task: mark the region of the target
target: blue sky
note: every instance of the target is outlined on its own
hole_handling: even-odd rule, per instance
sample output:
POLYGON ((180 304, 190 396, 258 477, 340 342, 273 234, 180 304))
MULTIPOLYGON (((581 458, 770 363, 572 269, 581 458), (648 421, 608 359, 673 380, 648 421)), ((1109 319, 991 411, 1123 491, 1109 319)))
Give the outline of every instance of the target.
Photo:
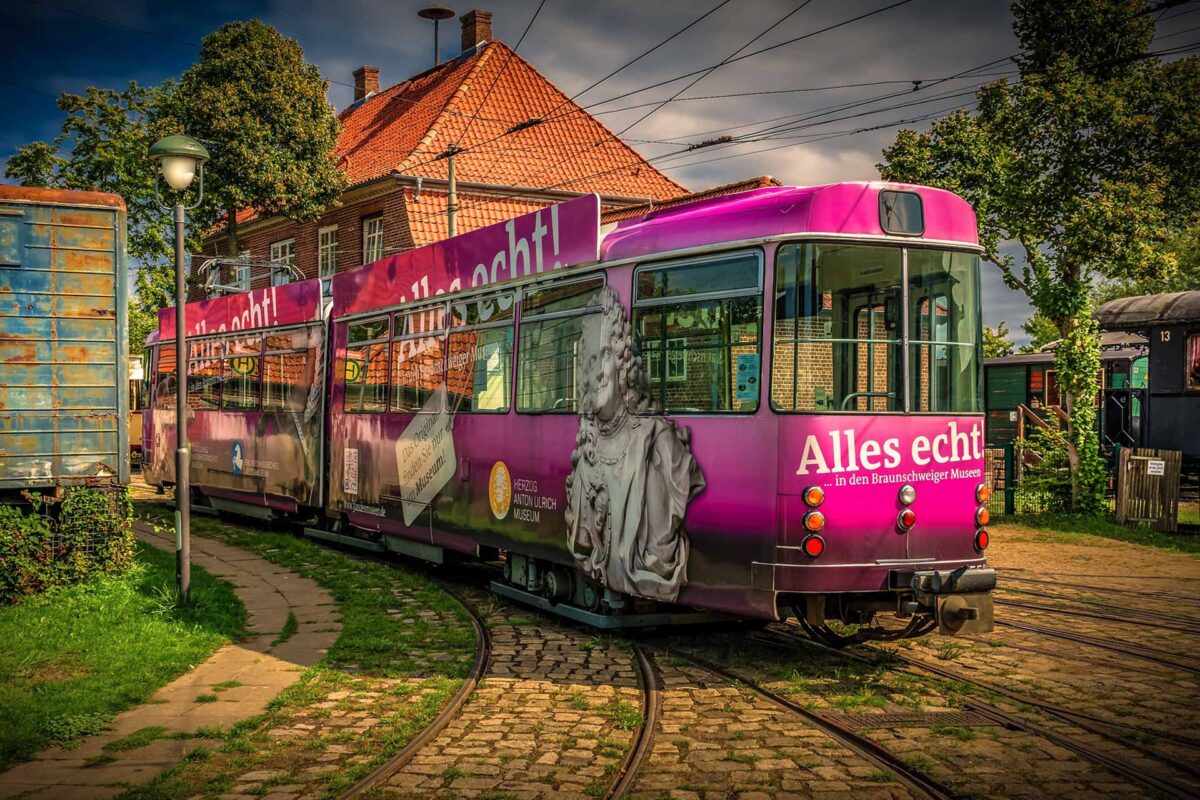
MULTIPOLYGON (((329 100, 340 110, 352 100, 352 70, 361 64, 379 65, 385 87, 426 68, 432 63, 432 25, 416 17, 420 0, 217 0, 204 3, 128 0, 100 3, 77 0, 6 0, 0 9, 0 102, 8 112, 0 133, 0 161, 21 144, 55 136, 61 118, 54 101, 60 91, 81 92, 89 85, 121 88, 131 80, 150 85, 180 74, 195 60, 200 39, 226 21, 259 17, 297 40, 330 81, 329 100)), ((719 135, 725 128, 852 103, 911 88, 906 83, 817 91, 787 91, 865 82, 934 80, 1017 52, 1007 3, 1000 0, 918 0, 716 70, 681 96, 708 98, 672 102, 624 134, 644 155, 653 156, 719 135)), ((900 120, 950 108, 971 97, 936 97, 971 90, 982 78, 951 81, 928 91, 822 117, 804 134, 842 134, 824 141, 777 141, 706 150, 671 163, 668 175, 695 189, 765 173, 794 184, 875 178, 881 148, 893 139, 900 120), (882 106, 924 100, 908 108, 864 114, 882 106), (876 132, 844 133, 880 125, 876 132)), ((547 0, 519 51, 562 89, 574 94, 688 23, 720 0, 586 2, 547 0)), ((580 97, 618 132, 650 108, 618 110, 630 105, 668 98, 688 82, 683 81, 605 104, 601 101, 726 59, 799 4, 782 0, 734 0, 656 52, 580 97)), ((894 0, 813 0, 749 47, 747 53, 889 6, 894 0)), ((459 14, 478 6, 494 12, 495 37, 515 45, 540 0, 480 0, 478 5, 447 3, 459 14)), ((1026 298, 1005 288, 995 267, 984 266, 985 322, 1006 319, 1014 330, 1030 313, 1026 298)), ((459 49, 459 23, 452 19, 442 26, 442 55, 456 55, 459 49)), ((1163 22, 1160 33, 1186 28, 1194 18, 1163 22)))

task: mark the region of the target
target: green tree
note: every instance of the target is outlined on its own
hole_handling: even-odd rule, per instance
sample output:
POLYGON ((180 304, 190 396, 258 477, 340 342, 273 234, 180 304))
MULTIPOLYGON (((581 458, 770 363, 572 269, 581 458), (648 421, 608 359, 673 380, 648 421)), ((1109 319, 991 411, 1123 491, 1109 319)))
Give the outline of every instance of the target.
POLYGON ((1177 264, 1176 272, 1163 278, 1147 277, 1119 277, 1099 283, 1096 288, 1096 302, 1101 303, 1120 298, 1140 295, 1186 291, 1200 289, 1200 226, 1174 233, 1168 241, 1167 248, 1175 257, 1177 264))
POLYGON ((1012 354, 1015 346, 1008 338, 1011 332, 1003 319, 994 329, 989 326, 983 327, 983 353, 985 358, 995 358, 1004 357, 1012 354))
POLYGON ((229 255, 238 256, 237 212, 247 208, 264 215, 283 215, 299 221, 313 220, 338 199, 345 186, 344 175, 331 155, 342 127, 326 97, 328 85, 315 66, 306 63, 300 45, 259 20, 229 23, 203 39, 198 62, 182 76, 174 110, 187 133, 207 144, 214 158, 205 168, 206 200, 195 217, 212 225, 224 222, 229 235, 229 255))
POLYGON ((1030 337, 1029 343, 1020 347, 1018 352, 1025 353, 1039 353, 1044 346, 1060 339, 1061 334, 1057 326, 1046 316, 1040 312, 1034 312, 1021 326, 1022 330, 1030 337))
POLYGON ((1021 43, 1020 80, 995 82, 979 89, 976 112, 959 111, 934 123, 927 132, 901 131, 878 167, 884 178, 939 186, 958 192, 975 205, 985 259, 999 267, 1008 286, 1021 290, 1062 336, 1054 355, 1070 416, 1065 438, 1071 473, 1071 509, 1091 513, 1100 509, 1104 474, 1095 431, 1096 372, 1099 367, 1098 332, 1092 316, 1092 286, 1097 277, 1134 277, 1166 281, 1176 270, 1176 259, 1165 244, 1169 234, 1195 218, 1200 186, 1200 166, 1194 156, 1200 143, 1200 123, 1194 98, 1200 95, 1200 60, 1194 57, 1165 63, 1147 52, 1154 28, 1144 0, 1022 0, 1013 4, 1014 27, 1021 43), (1023 259, 999 252, 1006 241, 1020 246, 1023 259))
MULTIPOLYGON (((171 82, 159 87, 142 87, 133 81, 122 91, 89 87, 84 95, 62 94, 57 103, 65 118, 53 143, 34 142, 19 148, 6 164, 6 176, 19 180, 24 185, 110 192, 124 197, 127 210, 127 251, 132 267, 136 269, 136 294, 130 297, 130 347, 137 350, 157 324, 157 313, 174 295, 173 287, 166 293, 141 290, 145 287, 173 284, 173 237, 171 212, 160 203, 154 193, 154 165, 147 155, 148 148, 157 138, 178 129, 178 123, 164 112, 175 86, 171 82)), ((193 227, 188 244, 192 252, 199 250, 199 236, 193 227)))

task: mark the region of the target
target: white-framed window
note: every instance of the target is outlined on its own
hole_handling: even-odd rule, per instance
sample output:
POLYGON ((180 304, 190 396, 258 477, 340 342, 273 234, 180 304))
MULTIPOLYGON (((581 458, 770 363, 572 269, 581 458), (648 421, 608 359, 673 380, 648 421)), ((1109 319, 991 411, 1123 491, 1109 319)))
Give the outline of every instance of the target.
MULTIPOLYGON (((682 382, 687 380, 687 339, 683 337, 674 337, 666 339, 666 382, 682 382)), ((647 374, 650 381, 657 383, 663 381, 662 366, 662 360, 657 349, 647 347, 643 352, 643 356, 647 374)))
MULTIPOLYGON (((249 291, 251 287, 251 268, 249 264, 239 264, 235 267, 234 284, 241 292, 249 291)), ((251 253, 248 249, 239 253, 239 259, 243 261, 249 261, 251 258, 251 253)))
MULTIPOLYGON (((270 260, 275 263, 285 264, 289 266, 294 266, 295 260, 295 239, 291 238, 283 241, 272 243, 270 249, 270 260)), ((271 285, 284 285, 290 282, 291 276, 290 271, 278 270, 272 270, 271 285)))
POLYGON ((338 234, 338 227, 334 225, 327 227, 320 228, 318 232, 318 256, 319 276, 322 281, 322 289, 325 294, 330 294, 331 278, 337 268, 338 234))
POLYGON ((363 263, 366 264, 383 258, 383 243, 384 225, 383 214, 363 218, 363 263))

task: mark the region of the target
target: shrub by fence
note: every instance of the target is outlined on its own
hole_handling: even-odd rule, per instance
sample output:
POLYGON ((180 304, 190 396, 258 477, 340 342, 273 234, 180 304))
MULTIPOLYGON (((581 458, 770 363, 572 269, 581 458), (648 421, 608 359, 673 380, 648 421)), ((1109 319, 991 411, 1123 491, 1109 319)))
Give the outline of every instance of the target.
POLYGON ((115 573, 129 566, 133 557, 132 510, 127 489, 101 490, 76 487, 69 489, 55 515, 46 514, 44 501, 36 494, 29 495, 32 507, 28 513, 14 506, 0 506, 0 603, 14 603, 23 596, 44 591, 52 587, 76 583, 99 573, 115 573))

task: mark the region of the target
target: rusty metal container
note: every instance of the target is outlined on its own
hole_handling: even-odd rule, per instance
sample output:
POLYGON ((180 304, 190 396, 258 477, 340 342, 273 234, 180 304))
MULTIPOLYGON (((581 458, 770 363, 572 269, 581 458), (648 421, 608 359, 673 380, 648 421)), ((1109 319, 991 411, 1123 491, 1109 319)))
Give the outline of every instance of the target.
POLYGON ((0 497, 11 499, 21 490, 32 489, 55 495, 69 485, 124 485, 129 481, 126 229, 125 202, 118 195, 0 185, 0 497))

